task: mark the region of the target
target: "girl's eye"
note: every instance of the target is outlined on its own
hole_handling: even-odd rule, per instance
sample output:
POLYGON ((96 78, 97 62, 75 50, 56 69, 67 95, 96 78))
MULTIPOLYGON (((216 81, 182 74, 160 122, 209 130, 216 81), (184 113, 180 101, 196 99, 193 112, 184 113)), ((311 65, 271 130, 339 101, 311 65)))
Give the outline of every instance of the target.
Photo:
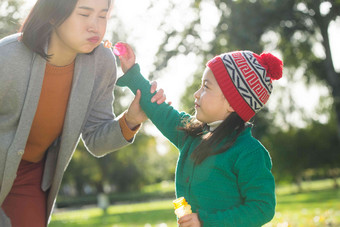
POLYGON ((88 17, 90 15, 84 14, 78 14, 84 17, 88 17))
POLYGON ((99 16, 99 18, 104 19, 106 19, 106 16, 99 16))

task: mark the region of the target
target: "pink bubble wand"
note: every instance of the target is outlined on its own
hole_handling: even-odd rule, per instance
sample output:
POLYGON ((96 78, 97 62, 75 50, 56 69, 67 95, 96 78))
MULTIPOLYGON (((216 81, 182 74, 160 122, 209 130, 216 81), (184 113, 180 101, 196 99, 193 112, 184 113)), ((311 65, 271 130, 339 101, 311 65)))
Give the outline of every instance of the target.
POLYGON ((105 41, 104 42, 104 47, 107 48, 112 48, 114 54, 118 56, 124 55, 126 52, 126 47, 121 43, 114 44, 116 45, 112 47, 112 43, 108 40, 107 40, 105 41))

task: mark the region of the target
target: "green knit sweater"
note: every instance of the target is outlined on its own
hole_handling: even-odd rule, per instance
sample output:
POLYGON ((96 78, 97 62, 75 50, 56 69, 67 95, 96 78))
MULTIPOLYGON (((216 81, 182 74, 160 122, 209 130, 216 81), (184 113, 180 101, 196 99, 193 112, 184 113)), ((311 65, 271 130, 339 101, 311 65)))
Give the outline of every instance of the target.
POLYGON ((271 159, 268 152, 259 141, 252 137, 250 128, 248 128, 241 133, 232 147, 225 152, 220 154, 211 156, 206 159, 199 165, 195 165, 190 157, 191 153, 200 143, 203 138, 187 136, 183 131, 177 129, 184 121, 193 117, 183 112, 179 112, 169 105, 165 103, 159 105, 150 101, 153 94, 150 93, 150 83, 141 75, 139 66, 136 63, 126 74, 117 81, 117 86, 128 86, 134 94, 140 88, 142 95, 140 103, 143 110, 156 127, 178 148, 180 152, 177 164, 175 181, 177 197, 184 196, 188 202, 192 207, 193 212, 197 212, 202 222, 204 227, 209 226, 219 227, 224 226, 230 226, 235 227, 244 226, 248 227, 255 226, 260 226, 268 222, 273 218, 275 211, 275 187, 274 180, 271 170, 271 159))

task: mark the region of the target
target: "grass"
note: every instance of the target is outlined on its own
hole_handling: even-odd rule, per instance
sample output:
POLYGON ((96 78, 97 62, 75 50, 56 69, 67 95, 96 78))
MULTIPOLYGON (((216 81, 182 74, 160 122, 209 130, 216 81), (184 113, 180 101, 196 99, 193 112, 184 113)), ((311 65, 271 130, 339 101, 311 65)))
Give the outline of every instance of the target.
MULTIPOLYGON (((116 193, 112 193, 108 195, 109 199, 112 204, 121 203, 125 203, 133 201, 136 202, 141 202, 153 200, 157 199, 158 200, 171 198, 175 196, 174 189, 174 183, 172 182, 164 181, 161 183, 145 186, 141 191, 135 192, 116 193)), ((70 207, 74 207, 72 208, 95 204, 97 203, 97 195, 89 195, 87 196, 77 197, 59 196, 57 201, 58 207, 63 208, 70 207)))
POLYGON ((299 227, 302 226, 310 227, 317 226, 340 226, 340 190, 328 189, 327 190, 317 191, 313 191, 302 193, 296 194, 278 195, 277 201, 278 200, 276 212, 274 219, 270 223, 266 225, 266 227, 275 226, 282 226, 280 227, 289 226, 299 227))
MULTIPOLYGON (((264 227, 297 227, 304 226, 308 227, 329 226, 340 226, 340 191, 332 189, 332 182, 328 180, 309 182, 304 183, 303 187, 307 191, 302 193, 296 193, 296 188, 292 185, 279 187, 277 191, 277 205, 276 214, 273 220, 264 227)), ((52 216, 50 227, 107 227, 177 227, 176 218, 173 212, 172 200, 160 200, 158 201, 152 201, 144 203, 137 203, 114 205, 110 206, 105 214, 100 208, 88 208, 75 210, 59 211, 52 216)))
POLYGON ((125 204, 110 206, 105 214, 101 209, 97 208, 57 213, 53 215, 50 227, 76 227, 80 226, 87 227, 93 226, 102 227, 112 227, 116 226, 123 227, 134 226, 138 227, 157 226, 176 226, 176 219, 174 213, 173 214, 172 200, 163 200, 161 201, 156 201, 144 203, 125 204))

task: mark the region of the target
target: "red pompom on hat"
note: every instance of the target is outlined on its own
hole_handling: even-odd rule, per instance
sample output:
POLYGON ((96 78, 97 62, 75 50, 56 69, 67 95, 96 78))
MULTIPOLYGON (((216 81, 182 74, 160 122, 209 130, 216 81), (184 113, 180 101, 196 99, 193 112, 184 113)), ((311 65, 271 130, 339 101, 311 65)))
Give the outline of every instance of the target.
POLYGON ((236 51, 234 52, 224 53, 210 60, 207 65, 213 73, 225 97, 231 106, 235 111, 245 122, 250 120, 266 103, 273 89, 272 80, 277 80, 282 77, 283 65, 282 61, 270 53, 264 53, 258 55, 250 51, 236 51))
POLYGON ((267 74, 266 76, 271 78, 273 80, 277 80, 281 78, 282 76, 283 67, 283 63, 281 60, 270 53, 266 52, 264 52, 259 56, 255 54, 254 54, 257 59, 262 66, 267 70, 267 74))

